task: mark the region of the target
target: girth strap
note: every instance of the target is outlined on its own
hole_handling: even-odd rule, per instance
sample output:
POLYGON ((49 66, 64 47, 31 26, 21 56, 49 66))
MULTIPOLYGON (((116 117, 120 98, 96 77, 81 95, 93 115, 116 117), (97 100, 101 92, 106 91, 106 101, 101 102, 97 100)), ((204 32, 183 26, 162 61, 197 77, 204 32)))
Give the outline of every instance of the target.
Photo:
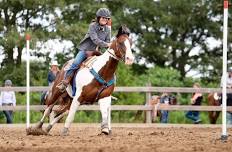
POLYGON ((90 70, 90 72, 98 82, 102 84, 103 86, 98 90, 97 95, 95 99, 95 101, 97 101, 99 97, 99 96, 102 92, 103 90, 110 86, 114 84, 115 80, 113 77, 110 81, 106 82, 92 67, 90 70))

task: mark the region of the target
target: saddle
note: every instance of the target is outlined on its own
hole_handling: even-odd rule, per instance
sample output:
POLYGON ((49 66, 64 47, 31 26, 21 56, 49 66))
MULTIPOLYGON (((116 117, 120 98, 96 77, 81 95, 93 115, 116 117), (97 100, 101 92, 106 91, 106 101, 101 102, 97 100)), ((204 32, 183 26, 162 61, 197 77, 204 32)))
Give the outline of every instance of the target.
MULTIPOLYGON (((92 67, 92 65, 96 60, 98 55, 99 57, 101 54, 101 52, 97 51, 86 51, 87 59, 82 62, 79 69, 75 71, 74 70, 74 74, 71 79, 70 83, 67 88, 68 89, 66 89, 70 97, 73 97, 75 95, 76 85, 74 79, 74 78, 78 72, 80 70, 87 67, 88 68, 92 67)), ((65 64, 64 71, 67 71, 70 67, 72 64, 74 60, 75 59, 71 59, 71 61, 70 59, 66 65, 65 64)))

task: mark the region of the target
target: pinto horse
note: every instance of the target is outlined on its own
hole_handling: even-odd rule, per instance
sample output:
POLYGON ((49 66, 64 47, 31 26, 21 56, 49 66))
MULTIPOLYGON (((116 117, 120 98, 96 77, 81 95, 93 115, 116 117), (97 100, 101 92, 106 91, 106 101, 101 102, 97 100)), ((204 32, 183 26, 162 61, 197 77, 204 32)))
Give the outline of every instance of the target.
MULTIPOLYGON (((115 74, 119 61, 123 61, 125 64, 130 65, 133 63, 134 59, 131 49, 131 42, 129 38, 128 28, 124 26, 119 28, 118 33, 115 40, 112 41, 110 48, 105 51, 102 55, 96 57, 96 60, 93 62, 91 67, 87 67, 81 68, 73 78, 76 84, 75 97, 71 98, 67 91, 61 93, 57 87, 56 87, 61 81, 64 78, 66 63, 61 70, 55 81, 51 92, 49 92, 45 102, 47 106, 41 119, 37 124, 34 129, 42 129, 45 117, 49 116, 51 112, 56 111, 55 117, 49 124, 45 130, 45 135, 49 132, 56 122, 60 120, 64 116, 68 113, 65 123, 64 127, 61 132, 61 135, 68 135, 69 129, 72 122, 73 122, 75 113, 80 105, 88 104, 92 104, 98 100, 102 117, 101 130, 103 134, 109 134, 111 129, 110 122, 110 117, 111 95, 113 92, 115 85, 114 80, 115 74), (58 109, 54 110, 53 106, 58 103, 61 105, 58 109)), ((28 131, 27 134, 34 134, 28 131)))

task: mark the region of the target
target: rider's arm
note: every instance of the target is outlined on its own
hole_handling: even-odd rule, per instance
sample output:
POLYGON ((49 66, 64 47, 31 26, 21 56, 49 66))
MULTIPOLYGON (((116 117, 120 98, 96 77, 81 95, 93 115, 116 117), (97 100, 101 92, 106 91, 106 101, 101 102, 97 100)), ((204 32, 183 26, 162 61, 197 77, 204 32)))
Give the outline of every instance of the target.
POLYGON ((99 38, 97 33, 100 32, 104 32, 105 35, 106 33, 105 37, 107 34, 107 37, 109 33, 110 34, 108 30, 104 31, 100 31, 99 28, 101 26, 96 25, 96 23, 92 23, 91 25, 90 23, 89 30, 89 34, 90 38, 93 42, 94 43, 98 46, 101 47, 108 47, 109 45, 108 43, 104 41, 99 38))

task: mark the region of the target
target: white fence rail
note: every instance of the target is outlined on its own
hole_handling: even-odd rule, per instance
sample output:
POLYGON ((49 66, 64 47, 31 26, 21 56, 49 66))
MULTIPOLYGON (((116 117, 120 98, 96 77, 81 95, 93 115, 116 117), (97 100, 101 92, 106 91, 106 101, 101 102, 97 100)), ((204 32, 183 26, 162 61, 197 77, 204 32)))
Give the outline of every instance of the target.
MULTIPOLYGON (((218 93, 222 92, 222 88, 200 88, 198 89, 186 87, 182 88, 178 87, 155 87, 147 86, 145 87, 116 87, 114 91, 115 92, 136 92, 145 93, 146 97, 146 103, 149 103, 148 102, 151 98, 152 93, 163 92, 184 93, 191 93, 196 92, 207 93, 218 92, 218 93)), ((186 111, 190 110, 195 111, 222 111, 222 107, 220 106, 202 106, 180 105, 174 105, 170 106, 162 105, 162 104, 156 108, 159 110, 169 110, 186 111)), ((154 108, 153 106, 135 105, 113 105, 111 110, 120 110, 118 111, 125 110, 141 110, 146 111, 146 121, 147 123, 151 123, 152 118, 151 117, 151 113, 154 108)), ((22 92, 26 92, 26 87, 14 87, 8 88, 4 87, 0 87, 0 91, 9 91, 22 92)), ((17 111, 25 111, 27 107, 23 105, 19 105, 15 107, 11 107, 3 106, 5 107, 0 107, 0 110, 4 110, 9 109, 17 111)), ((39 92, 46 91, 50 88, 49 87, 39 86, 32 86, 34 87, 30 87, 30 91, 33 92, 39 92)), ((84 105, 79 108, 79 110, 99 110, 99 107, 95 105, 84 105)), ((31 105, 30 108, 31 110, 38 111, 42 110, 46 107, 45 106, 35 105, 31 105)), ((227 91, 228 93, 232 93, 232 89, 228 89, 227 91)), ((232 107, 228 107, 227 111, 232 111, 232 107)))
MULTIPOLYGON (((190 111, 188 110, 195 111, 221 111, 223 107, 219 106, 200 106, 182 105, 163 105, 161 104, 155 109, 160 110, 179 111, 190 111)), ((140 111, 138 110, 145 111, 150 111, 154 110, 155 107, 153 106, 133 105, 112 105, 111 109, 114 111, 140 111)), ((0 106, 0 111, 5 110, 21 111, 25 111, 26 109, 26 105, 18 105, 14 107, 12 106, 0 106)), ((100 110, 98 105, 82 105, 77 109, 80 110, 94 111, 98 111, 100 110)), ((46 106, 40 105, 31 105, 30 108, 33 111, 37 111, 44 110, 46 106)), ((228 106, 227 109, 228 111, 232 111, 232 106, 228 106)))

